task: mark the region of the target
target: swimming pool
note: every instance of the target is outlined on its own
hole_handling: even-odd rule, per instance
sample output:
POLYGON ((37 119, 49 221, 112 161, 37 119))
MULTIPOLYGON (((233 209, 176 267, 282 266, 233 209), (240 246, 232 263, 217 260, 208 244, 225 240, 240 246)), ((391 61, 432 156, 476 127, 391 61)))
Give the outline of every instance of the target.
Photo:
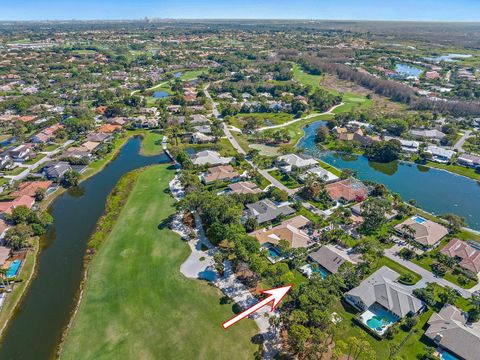
POLYGON ((324 267, 320 266, 319 266, 315 268, 312 268, 312 273, 315 273, 320 274, 321 278, 324 279, 330 274, 324 267))
POLYGON ((281 256, 281 255, 280 251, 273 247, 269 247, 268 249, 269 255, 271 258, 277 258, 281 256))
POLYGON ((399 320, 396 316, 381 306, 376 304, 373 304, 361 315, 362 321, 365 325, 379 334, 383 335, 387 328, 399 320))
POLYGON ((426 220, 421 217, 417 216, 414 218, 415 222, 416 222, 420 224, 422 224, 426 222, 426 220))
POLYGON ((459 359, 445 350, 444 349, 441 353, 441 359, 444 360, 459 360, 459 359))
POLYGON ((21 265, 22 261, 23 260, 17 259, 12 262, 6 274, 7 278, 13 277, 16 276, 21 265))

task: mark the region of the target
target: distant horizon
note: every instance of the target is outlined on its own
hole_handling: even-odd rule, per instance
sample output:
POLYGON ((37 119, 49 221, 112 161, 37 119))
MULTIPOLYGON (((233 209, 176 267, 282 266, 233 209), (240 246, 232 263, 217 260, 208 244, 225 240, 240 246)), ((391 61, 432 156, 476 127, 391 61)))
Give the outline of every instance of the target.
POLYGON ((154 19, 189 20, 276 20, 351 21, 396 21, 419 22, 480 22, 480 0, 444 0, 440 3, 436 0, 344 0, 334 3, 330 0, 299 0, 295 2, 283 0, 247 0, 227 2, 223 0, 136 0, 88 0, 76 1, 54 0, 1 0, 0 5, 0 15, 1 21, 129 21, 141 20, 146 17, 154 19))

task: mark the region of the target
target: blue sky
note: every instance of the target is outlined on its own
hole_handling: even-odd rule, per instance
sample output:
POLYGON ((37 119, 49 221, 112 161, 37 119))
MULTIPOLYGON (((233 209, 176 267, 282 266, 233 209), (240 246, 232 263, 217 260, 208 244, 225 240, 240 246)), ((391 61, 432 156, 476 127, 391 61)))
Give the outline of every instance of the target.
POLYGON ((82 0, 78 1, 64 0, 0 0, 0 20, 78 19, 136 19, 145 17, 168 18, 246 18, 301 19, 360 19, 383 20, 415 20, 480 21, 480 0, 322 0, 183 0, 82 0))

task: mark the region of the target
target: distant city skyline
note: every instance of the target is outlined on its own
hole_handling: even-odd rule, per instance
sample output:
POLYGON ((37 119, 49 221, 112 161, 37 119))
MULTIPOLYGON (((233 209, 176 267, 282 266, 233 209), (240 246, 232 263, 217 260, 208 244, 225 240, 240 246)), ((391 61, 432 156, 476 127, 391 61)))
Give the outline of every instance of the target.
POLYGON ((392 20, 415 21, 480 21, 480 0, 382 0, 346 0, 335 2, 328 0, 298 0, 294 1, 278 0, 245 0, 236 2, 223 0, 128 0, 85 0, 72 2, 67 0, 1 0, 0 5, 0 20, 101 20, 155 18, 198 19, 302 19, 345 20, 392 20))

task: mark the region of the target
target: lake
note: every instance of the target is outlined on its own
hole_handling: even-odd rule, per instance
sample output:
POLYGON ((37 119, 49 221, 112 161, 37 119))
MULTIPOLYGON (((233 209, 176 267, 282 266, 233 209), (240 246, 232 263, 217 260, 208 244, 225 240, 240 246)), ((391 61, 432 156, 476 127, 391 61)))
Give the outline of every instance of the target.
POLYGON ((396 161, 387 164, 371 162, 363 156, 342 156, 338 154, 319 150, 315 144, 315 134, 317 129, 324 124, 323 120, 312 124, 304 128, 306 134, 297 145, 308 154, 321 159, 327 163, 341 169, 351 169, 357 171, 359 179, 368 180, 384 184, 392 191, 401 195, 405 201, 415 199, 418 206, 427 211, 436 214, 454 213, 464 217, 472 229, 480 230, 480 185, 474 180, 445 171, 426 167, 410 163, 396 161))
POLYGON ((148 157, 139 154, 141 139, 137 137, 129 140, 123 147, 116 158, 100 172, 81 183, 78 187, 73 188, 59 196, 52 204, 48 211, 54 216, 54 221, 47 233, 41 240, 41 248, 37 273, 24 297, 19 310, 10 323, 0 345, 0 359, 49 359, 54 358, 63 330, 67 325, 76 302, 76 295, 81 281, 83 266, 83 259, 86 249, 87 242, 95 228, 97 221, 104 211, 106 198, 122 175, 135 169, 152 164, 169 162, 165 154, 148 157))
POLYGON ((456 62, 460 60, 458 59, 463 59, 470 58, 473 56, 469 54, 449 54, 447 55, 443 55, 432 57, 425 57, 424 59, 429 61, 440 62, 442 61, 447 62, 456 62))
POLYGON ((168 92, 164 91, 156 91, 153 93, 153 97, 156 98, 166 98, 170 96, 170 94, 168 92))
POLYGON ((420 76, 424 71, 423 69, 406 64, 403 64, 399 63, 401 64, 396 64, 395 70, 397 74, 398 74, 404 77, 412 77, 418 79, 420 76))

